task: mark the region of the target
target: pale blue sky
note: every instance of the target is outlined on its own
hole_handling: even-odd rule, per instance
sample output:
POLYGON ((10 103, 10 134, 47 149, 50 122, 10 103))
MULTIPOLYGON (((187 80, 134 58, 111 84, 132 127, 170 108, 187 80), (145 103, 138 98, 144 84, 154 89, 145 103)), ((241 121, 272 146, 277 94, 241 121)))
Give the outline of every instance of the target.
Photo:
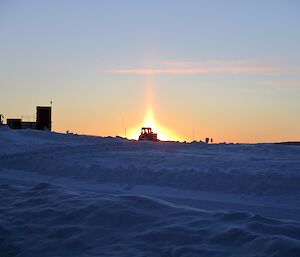
POLYGON ((193 127, 196 131, 197 140, 208 135, 219 141, 237 141, 250 142, 300 139, 300 123, 299 119, 300 105, 300 2, 296 0, 274 1, 203 1, 199 0, 175 1, 120 1, 114 0, 100 1, 67 1, 63 0, 35 1, 4 1, 0 1, 0 82, 1 94, 0 111, 7 116, 18 116, 34 113, 35 105, 47 104, 52 97, 54 104, 54 128, 59 131, 72 130, 76 132, 103 135, 122 134, 121 118, 125 118, 126 127, 135 127, 143 121, 148 105, 152 105, 157 122, 172 130, 183 139, 189 140, 193 127), (147 102, 147 87, 151 88, 154 102, 147 102), (150 69, 152 75, 142 73, 150 69))

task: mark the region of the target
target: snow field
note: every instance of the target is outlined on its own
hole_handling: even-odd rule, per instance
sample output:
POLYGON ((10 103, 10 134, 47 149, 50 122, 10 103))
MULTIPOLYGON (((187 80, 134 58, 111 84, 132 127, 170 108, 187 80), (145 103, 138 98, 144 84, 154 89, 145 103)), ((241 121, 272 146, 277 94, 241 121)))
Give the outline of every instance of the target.
POLYGON ((15 256, 158 256, 217 256, 296 257, 300 255, 300 146, 266 144, 252 145, 217 145, 139 142, 113 138, 103 138, 25 130, 12 130, 0 126, 0 256, 8 257, 15 256))

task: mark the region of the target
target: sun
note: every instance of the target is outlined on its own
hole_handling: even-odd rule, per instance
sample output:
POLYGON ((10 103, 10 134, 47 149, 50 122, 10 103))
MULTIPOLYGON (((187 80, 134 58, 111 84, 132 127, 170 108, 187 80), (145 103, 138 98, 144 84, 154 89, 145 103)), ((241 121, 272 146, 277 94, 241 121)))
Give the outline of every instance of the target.
POLYGON ((153 110, 152 106, 156 106, 155 95, 155 77, 151 76, 147 76, 147 78, 145 82, 145 91, 146 89, 145 96, 146 109, 145 116, 143 122, 139 124, 135 127, 130 129, 129 130, 127 135, 129 139, 138 139, 141 131, 142 126, 143 127, 151 127, 153 132, 158 134, 157 135, 159 140, 164 141, 178 141, 182 140, 172 131, 163 126, 155 119, 153 110))
POLYGON ((162 141, 176 141, 178 140, 178 136, 176 136, 173 132, 169 130, 157 123, 154 117, 153 113, 152 108, 148 108, 143 122, 141 123, 139 127, 135 128, 130 130, 128 134, 128 138, 133 139, 138 139, 138 138, 140 134, 141 127, 151 127, 153 132, 158 134, 158 139, 162 141))

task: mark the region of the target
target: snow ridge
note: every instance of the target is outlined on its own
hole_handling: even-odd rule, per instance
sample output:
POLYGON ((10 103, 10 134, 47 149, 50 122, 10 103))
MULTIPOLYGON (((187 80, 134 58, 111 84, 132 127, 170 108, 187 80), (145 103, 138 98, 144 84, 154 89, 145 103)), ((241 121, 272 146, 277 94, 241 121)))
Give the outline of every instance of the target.
POLYGON ((270 144, 242 145, 208 145, 197 143, 188 144, 178 143, 158 143, 130 141, 119 138, 108 138, 52 133, 42 131, 16 130, 0 127, 0 257, 52 256, 161 256, 168 257, 172 256, 261 257, 300 257, 300 145, 270 144))
POLYGON ((39 183, 32 187, 20 187, 5 185, 0 186, 0 216, 1 220, 0 231, 0 251, 8 256, 133 256, 300 256, 300 223, 295 221, 272 219, 259 215, 246 212, 222 211, 207 211, 200 209, 177 205, 143 195, 117 194, 98 194, 70 192, 66 189, 47 183, 39 183))

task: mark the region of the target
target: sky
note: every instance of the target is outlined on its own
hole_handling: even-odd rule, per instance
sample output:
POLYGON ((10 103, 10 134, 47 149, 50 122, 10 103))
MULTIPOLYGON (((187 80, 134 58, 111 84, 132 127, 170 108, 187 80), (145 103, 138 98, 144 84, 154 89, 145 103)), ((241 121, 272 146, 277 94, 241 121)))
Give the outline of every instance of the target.
POLYGON ((151 126, 161 139, 186 141, 203 140, 207 137, 213 138, 214 142, 232 142, 249 143, 300 140, 300 0, 253 0, 249 1, 231 0, 154 0, 150 1, 140 0, 57 0, 31 1, 1 0, 0 5, 0 112, 7 118, 33 119, 36 105, 47 105, 53 101, 53 129, 58 132, 70 131, 74 133, 105 136, 125 136, 136 139, 142 126, 151 126))

